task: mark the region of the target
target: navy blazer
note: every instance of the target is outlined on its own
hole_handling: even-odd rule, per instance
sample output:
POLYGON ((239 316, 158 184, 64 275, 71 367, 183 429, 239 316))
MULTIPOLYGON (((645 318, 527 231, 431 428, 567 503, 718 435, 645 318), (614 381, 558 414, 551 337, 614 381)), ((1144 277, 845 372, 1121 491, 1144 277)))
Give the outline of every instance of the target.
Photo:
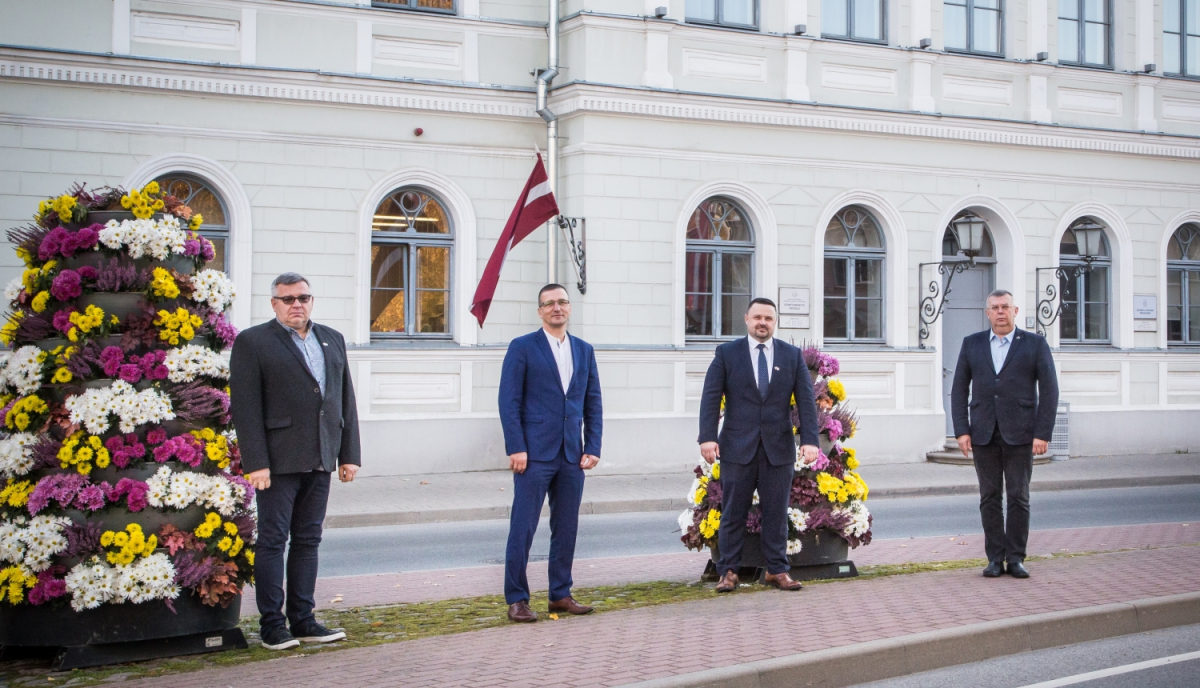
POLYGON ((578 463, 584 453, 600 457, 602 428, 602 398, 593 346, 571 335, 573 374, 567 392, 563 392, 557 364, 544 331, 540 329, 532 333, 516 338, 510 343, 503 363, 499 392, 499 411, 508 455, 527 451, 530 461, 552 461, 562 447, 569 462, 578 463))
POLYGON ((1048 342, 1040 335, 1016 328, 1000 373, 996 373, 991 353, 990 329, 970 335, 964 338, 953 382, 951 398, 955 438, 969 433, 974 446, 991 443, 997 425, 1004 442, 1011 445, 1030 444, 1035 438, 1049 441, 1052 436, 1059 396, 1056 372, 1048 342))
POLYGON ((791 398, 795 397, 800 417, 799 434, 803 445, 818 445, 817 415, 812 380, 800 349, 777 339, 774 343, 773 369, 766 399, 762 398, 758 389, 756 371, 746 337, 718 346, 705 378, 699 416, 700 430, 698 442, 719 441, 721 460, 742 465, 751 463, 761 439, 771 465, 793 464, 798 456, 790 412, 791 398), (725 400, 724 424, 718 436, 722 396, 725 400))

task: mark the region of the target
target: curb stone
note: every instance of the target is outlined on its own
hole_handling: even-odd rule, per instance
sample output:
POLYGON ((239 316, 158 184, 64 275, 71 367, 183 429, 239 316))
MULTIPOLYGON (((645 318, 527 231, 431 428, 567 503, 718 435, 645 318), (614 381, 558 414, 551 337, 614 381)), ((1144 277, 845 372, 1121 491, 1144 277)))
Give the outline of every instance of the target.
POLYGON ((639 688, 781 688, 799 685, 815 688, 840 688, 1036 650, 1185 625, 1200 623, 1200 591, 1019 617, 897 637, 713 669, 627 685, 639 688))

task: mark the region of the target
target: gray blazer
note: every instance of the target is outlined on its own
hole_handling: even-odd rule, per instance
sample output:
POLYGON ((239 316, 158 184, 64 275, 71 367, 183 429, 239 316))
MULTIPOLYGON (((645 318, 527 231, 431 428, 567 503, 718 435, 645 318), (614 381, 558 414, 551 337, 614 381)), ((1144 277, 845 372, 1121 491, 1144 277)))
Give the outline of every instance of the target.
POLYGON ((299 473, 317 470, 334 471, 339 464, 361 465, 357 409, 343 338, 335 329, 313 323, 311 334, 322 344, 326 371, 326 392, 323 398, 318 385, 287 329, 274 318, 267 322, 247 329, 236 337, 231 356, 231 411, 238 438, 244 473, 268 468, 275 474, 299 473))

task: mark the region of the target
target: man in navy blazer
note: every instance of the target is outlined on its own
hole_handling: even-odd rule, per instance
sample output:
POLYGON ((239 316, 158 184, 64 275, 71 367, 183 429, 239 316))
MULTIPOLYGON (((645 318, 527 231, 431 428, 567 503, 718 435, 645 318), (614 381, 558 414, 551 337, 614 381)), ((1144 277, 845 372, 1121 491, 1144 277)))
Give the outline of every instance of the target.
POLYGON ((743 538, 754 491, 758 490, 761 509, 761 547, 767 566, 764 582, 784 590, 800 590, 801 584, 789 577, 790 565, 787 555, 787 516, 797 452, 790 411, 793 395, 798 409, 802 460, 806 465, 818 459, 817 413, 811 377, 798 348, 773 338, 776 324, 776 306, 770 299, 758 298, 751 300, 745 318, 748 336, 718 346, 706 375, 701 402, 699 440, 702 455, 710 464, 721 458, 722 509, 718 537, 719 556, 717 592, 728 592, 737 588, 743 538), (718 434, 722 397, 725 401, 724 425, 718 434))
POLYGON ((1029 489, 1033 455, 1045 453, 1053 431, 1059 396, 1056 373, 1050 349, 1044 337, 1014 327, 1018 310, 1009 291, 996 290, 987 297, 986 314, 992 327, 964 338, 954 378, 951 397, 954 431, 963 455, 973 455, 980 488, 980 506, 988 565, 983 572, 985 577, 999 577, 1006 571, 1017 579, 1030 576, 1024 565, 1029 527, 1029 489), (1002 494, 1007 492, 1007 524, 1002 504, 1002 494))
POLYGON ((593 607, 578 604, 571 596, 572 578, 571 574, 585 470, 593 468, 599 462, 602 430, 602 398, 593 346, 566 333, 571 307, 566 289, 558 284, 547 284, 538 294, 538 311, 544 327, 511 341, 503 363, 499 393, 499 411, 515 484, 505 565, 505 591, 509 619, 515 622, 535 622, 538 616, 529 607, 530 592, 525 570, 544 501, 549 494, 551 539, 548 568, 550 612, 590 613, 593 607))

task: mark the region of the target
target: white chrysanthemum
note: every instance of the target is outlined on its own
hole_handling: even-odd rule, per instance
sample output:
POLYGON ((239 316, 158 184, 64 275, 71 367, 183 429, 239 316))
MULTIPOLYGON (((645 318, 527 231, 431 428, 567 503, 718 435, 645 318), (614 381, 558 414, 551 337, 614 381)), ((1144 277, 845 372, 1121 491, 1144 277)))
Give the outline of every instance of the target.
POLYGON ((786 553, 788 556, 800 553, 802 550, 802 542, 799 539, 787 540, 786 553))
POLYGON ((699 465, 704 476, 711 478, 712 472, 714 465, 719 464, 719 459, 713 464, 709 464, 702 456, 699 461, 699 465))
POLYGON ((16 300, 24 286, 23 283, 22 275, 19 274, 8 282, 5 288, 4 294, 6 301, 10 303, 16 300))
POLYGON ((194 345, 188 345, 183 347, 172 349, 167 353, 164 363, 168 370, 170 381, 178 383, 190 382, 201 376, 225 379, 229 379, 229 367, 223 356, 206 347, 194 345))
POLYGON ((192 278, 193 293, 191 297, 194 301, 207 304, 216 311, 224 311, 233 300, 235 296, 233 284, 224 272, 211 269, 205 269, 192 278))
POLYGON ((156 221, 152 219, 110 220, 99 233, 100 242, 109 249, 125 249, 131 258, 140 258, 147 255, 159 260, 164 260, 173 255, 183 255, 187 233, 181 229, 178 219, 168 215, 156 221))
POLYGON ((752 505, 756 505, 760 504, 760 499, 759 494, 757 488, 752 495, 752 505))
POLYGON ((696 478, 691 485, 687 494, 687 501, 694 506, 699 504, 699 502, 696 498, 698 490, 701 488, 701 483, 699 478, 696 478))
POLYGON ((42 363, 39 359, 42 350, 34 346, 25 346, 13 353, 4 368, 4 382, 22 395, 28 395, 36 393, 40 389, 42 382, 42 363))
POLYGON ((23 562, 25 554, 25 547, 21 537, 22 530, 19 524, 6 521, 0 523, 0 561, 10 564, 19 564, 23 562))
POLYGON ((236 485, 222 475, 209 475, 187 471, 174 472, 168 466, 161 466, 155 475, 148 479, 147 502, 152 506, 160 508, 167 507, 182 509, 193 504, 198 504, 218 511, 224 516, 229 517, 233 516, 238 505, 245 500, 245 491, 243 486, 236 485))
POLYGON ((83 424, 91 434, 100 435, 107 431, 111 424, 110 415, 117 415, 119 428, 122 433, 133 433, 138 425, 175 419, 170 398, 154 389, 148 389, 138 392, 129 383, 117 379, 109 388, 89 389, 82 394, 69 397, 64 403, 72 422, 83 424))
POLYGON ((62 531, 66 526, 71 524, 71 520, 65 517, 57 516, 40 515, 32 518, 28 526, 22 529, 18 537, 25 547, 24 565, 35 572, 42 571, 50 567, 50 558, 66 549, 68 542, 62 531))
POLYGON ((682 512, 678 518, 678 525, 679 523, 681 533, 686 534, 693 523, 693 513, 690 509, 682 512))
POLYGON ((850 503, 844 508, 836 508, 832 511, 835 515, 842 514, 850 515, 851 521, 842 532, 849 537, 860 537, 870 529, 869 512, 865 504, 860 501, 855 501, 850 503))
POLYGON ((10 478, 22 476, 26 474, 32 469, 34 461, 32 447, 37 437, 30 433, 15 433, 10 436, 0 440, 0 475, 10 478))
POLYGON ((808 514, 800 510, 788 507, 788 517, 791 524, 797 532, 802 533, 807 529, 808 514))

